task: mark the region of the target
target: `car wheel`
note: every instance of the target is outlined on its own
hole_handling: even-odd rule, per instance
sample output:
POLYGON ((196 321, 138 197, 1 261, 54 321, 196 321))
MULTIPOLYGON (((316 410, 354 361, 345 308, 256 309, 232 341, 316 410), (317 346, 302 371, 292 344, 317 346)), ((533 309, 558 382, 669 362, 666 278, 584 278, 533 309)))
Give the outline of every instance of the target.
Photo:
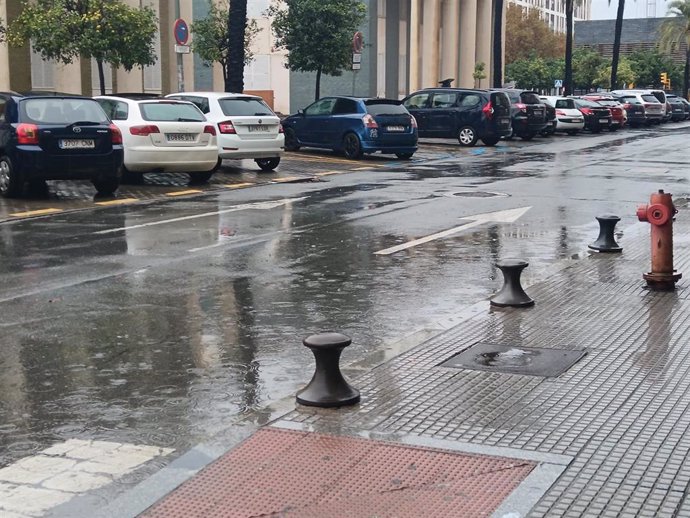
POLYGON ((284 147, 286 151, 298 151, 300 148, 299 142, 296 135, 294 129, 290 128, 285 128, 284 132, 284 136, 285 140, 284 147))
POLYGON ((477 142, 478 138, 476 131, 470 126, 463 126, 458 132, 458 140, 460 145, 468 147, 474 146, 477 142))
POLYGON ((28 183, 28 191, 31 195, 40 197, 44 197, 48 196, 49 192, 48 186, 46 181, 41 179, 42 180, 30 180, 28 183))
POLYGON ((529 133, 521 135, 520 134, 520 138, 525 141, 529 141, 533 139, 536 135, 533 133, 529 133))
POLYGON ((96 190, 98 195, 103 196, 112 196, 118 188, 120 184, 119 178, 107 178, 105 179, 94 179, 92 182, 96 190))
POLYGON ((613 126, 609 126, 608 130, 610 131, 608 132, 614 132, 618 130, 620 128, 616 125, 611 125, 613 126))
POLYGON ((343 150, 346 158, 351 159, 361 159, 363 155, 361 144, 359 137, 353 133, 349 133, 344 136, 343 142, 343 150))
POLYGON ((19 196, 23 189, 24 183, 19 174, 15 170, 11 161, 8 156, 0 156, 0 195, 9 198, 19 196))
POLYGON ((408 160, 412 157, 414 153, 396 153, 396 157, 402 160, 408 160))
POLYGON ((579 130, 567 130, 566 133, 571 136, 574 136, 578 134, 579 132, 579 130))
POLYGON ((485 137, 481 139, 484 145, 487 146, 494 146, 499 142, 500 138, 496 137, 485 137))
POLYGON ((209 171, 201 172, 189 173, 189 185, 198 185, 203 184, 208 182, 213 175, 216 169, 209 171))
POLYGON ((597 127, 598 128, 592 128, 591 132, 594 134, 597 134, 601 132, 601 128, 597 127))
POLYGON ((144 177, 142 172, 135 172, 128 170, 123 164, 122 169, 122 178, 121 182, 127 184, 139 185, 144 183, 144 177))
POLYGON ((279 165, 280 161, 280 157, 273 157, 269 158, 265 158, 255 159, 255 163, 259 166, 262 171, 272 171, 279 165))

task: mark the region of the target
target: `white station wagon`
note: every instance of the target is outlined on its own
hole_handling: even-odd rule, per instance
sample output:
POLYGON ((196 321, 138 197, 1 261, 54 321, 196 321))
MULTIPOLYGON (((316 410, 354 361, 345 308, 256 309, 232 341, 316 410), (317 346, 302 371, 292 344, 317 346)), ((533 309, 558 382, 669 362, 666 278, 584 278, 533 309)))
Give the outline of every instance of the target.
POLYGON ((189 102, 161 99, 138 100, 114 96, 99 96, 94 97, 122 133, 124 147, 123 182, 140 183, 147 172, 184 172, 190 174, 190 183, 202 183, 208 181, 218 167, 218 161, 215 125, 209 122, 195 105, 189 102))
POLYGON ((279 118, 260 97, 252 95, 216 92, 186 92, 166 95, 167 98, 189 101, 195 104, 204 114, 209 121, 215 124, 218 132, 218 156, 222 159, 253 159, 262 171, 271 171, 278 166, 284 149, 284 134, 279 118))

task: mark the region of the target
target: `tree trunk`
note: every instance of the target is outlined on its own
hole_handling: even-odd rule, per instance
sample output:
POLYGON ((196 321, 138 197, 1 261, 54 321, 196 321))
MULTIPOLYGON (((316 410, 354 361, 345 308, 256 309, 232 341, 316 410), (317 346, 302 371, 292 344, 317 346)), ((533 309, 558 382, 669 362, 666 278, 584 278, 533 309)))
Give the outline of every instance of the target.
POLYGON ((572 62, 573 30, 573 14, 574 0, 566 0, 565 4, 566 10, 566 32, 565 55, 565 66, 564 89, 564 96, 572 95, 573 91, 572 62))
POLYGON ((102 95, 106 95, 105 88, 105 79, 104 74, 103 63, 102 59, 96 59, 98 74, 100 90, 100 94, 102 95))
POLYGON ((316 80, 315 97, 315 101, 320 99, 320 88, 322 71, 322 67, 320 65, 317 70, 316 80))
POLYGON ((245 57, 244 40, 247 22, 247 0, 230 0, 228 16, 228 66, 225 78, 225 92, 242 93, 244 89, 244 61, 245 57))
POLYGON ((683 86, 683 97, 688 100, 688 90, 690 87, 690 47, 686 52, 685 62, 683 86))
POLYGON ((610 84, 611 90, 618 89, 618 84, 617 75, 619 60, 622 29, 625 0, 618 0, 617 19, 616 17, 613 49, 610 84))
POLYGON ((504 0, 495 0, 494 7, 493 40, 493 76, 492 80, 494 88, 501 88, 503 85, 503 37, 502 39, 503 23, 504 0))

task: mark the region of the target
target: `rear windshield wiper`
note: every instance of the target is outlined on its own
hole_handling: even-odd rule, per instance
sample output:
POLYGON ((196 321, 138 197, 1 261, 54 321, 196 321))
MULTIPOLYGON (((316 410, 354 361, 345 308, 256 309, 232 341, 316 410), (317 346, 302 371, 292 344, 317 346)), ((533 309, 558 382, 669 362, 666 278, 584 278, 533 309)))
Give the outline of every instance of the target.
POLYGON ((176 121, 181 122, 203 122, 202 120, 189 118, 179 117, 181 118, 177 118, 176 121))
POLYGON ((269 116, 272 114, 266 113, 255 113, 254 116, 269 116))
POLYGON ((66 127, 69 128, 76 126, 92 126, 104 124, 105 123, 94 121, 76 121, 72 123, 71 123, 66 127))

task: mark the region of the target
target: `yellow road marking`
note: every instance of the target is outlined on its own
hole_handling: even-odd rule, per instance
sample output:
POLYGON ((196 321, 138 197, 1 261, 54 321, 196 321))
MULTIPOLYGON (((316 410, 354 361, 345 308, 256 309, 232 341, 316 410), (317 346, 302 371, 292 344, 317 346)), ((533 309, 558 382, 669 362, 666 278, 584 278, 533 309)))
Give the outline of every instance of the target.
POLYGON ((138 201, 138 199, 136 198, 122 198, 124 199, 119 199, 107 201, 99 202, 95 202, 96 205, 107 206, 118 205, 132 203, 138 201))
POLYGON ((354 168, 353 171, 369 170, 373 168, 371 166, 368 166, 364 167, 354 168))
POLYGON ((174 197, 175 196, 183 196, 183 195, 199 193, 204 192, 200 190, 191 189, 191 190, 180 191, 176 192, 171 192, 165 193, 165 195, 174 197))
POLYGON ((58 213, 63 211, 62 209, 52 208, 48 208, 46 209, 42 209, 30 211, 16 213, 12 213, 9 215, 16 217, 23 217, 43 215, 58 213))
POLYGON ((325 176, 338 174, 343 173, 340 171, 325 171, 327 172, 315 173, 315 176, 325 176))
POLYGON ((303 178, 299 177, 293 176, 294 177, 290 177, 278 178, 274 180, 273 179, 273 183, 282 183, 299 180, 303 178))
POLYGON ((244 182, 246 183, 229 184, 225 184, 225 187, 229 188, 234 189, 252 186, 256 184, 254 184, 249 182, 244 182))

